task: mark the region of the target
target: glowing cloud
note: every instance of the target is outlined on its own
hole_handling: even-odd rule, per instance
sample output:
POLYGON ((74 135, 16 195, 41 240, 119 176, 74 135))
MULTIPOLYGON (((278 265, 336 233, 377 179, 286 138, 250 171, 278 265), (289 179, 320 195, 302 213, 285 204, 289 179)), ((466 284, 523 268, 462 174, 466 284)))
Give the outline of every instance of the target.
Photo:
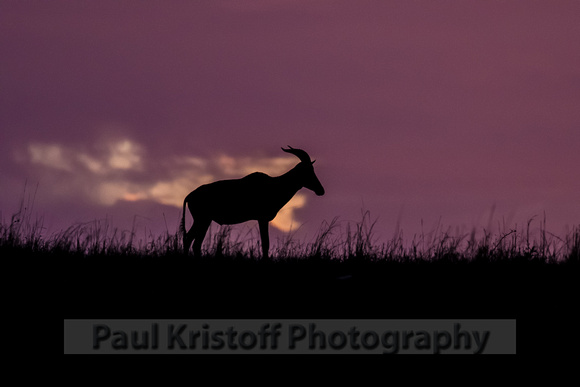
POLYGON ((115 142, 111 142, 106 145, 106 151, 101 154, 96 156, 90 153, 67 148, 61 145, 55 144, 43 144, 33 143, 28 146, 29 161, 33 164, 39 164, 54 169, 72 172, 78 172, 79 167, 86 169, 95 174, 105 174, 113 170, 140 170, 142 167, 142 148, 129 140, 123 140, 115 142))
POLYGON ((71 167, 69 161, 65 155, 62 147, 54 144, 43 145, 39 144, 30 144, 28 148, 28 153, 30 157, 30 162, 38 164, 54 169, 67 171, 71 171, 71 167))
POLYGON ((82 153, 77 155, 77 158, 80 163, 91 172, 97 174, 101 174, 106 172, 106 169, 101 161, 87 154, 82 153))
POLYGON ((110 145, 110 154, 108 160, 108 165, 113 169, 129 170, 132 169, 140 169, 141 165, 141 148, 135 144, 128 140, 122 140, 122 141, 114 143, 110 145))
POLYGON ((257 158, 249 157, 237 157, 237 158, 227 155, 221 154, 213 161, 225 176, 232 177, 242 177, 253 172, 260 171, 272 175, 279 175, 289 170, 297 162, 295 158, 281 157, 261 157, 257 158))
MULTIPOLYGON (((30 144, 27 149, 27 162, 42 168, 42 174, 50 176, 52 172, 67 173, 67 189, 57 189, 58 185, 49 188, 53 196, 74 198, 81 195, 103 206, 110 206, 120 201, 140 201, 147 200, 165 205, 181 208, 185 196, 198 186, 217 180, 243 177, 251 172, 259 171, 275 176, 285 173, 298 162, 294 157, 238 157, 222 154, 207 158, 197 157, 176 157, 156 162, 155 175, 151 175, 153 168, 147 168, 146 150, 140 145, 128 139, 120 139, 92 149, 79 150, 56 144, 30 144)), ((282 231, 287 232, 300 226, 294 215, 295 210, 306 205, 306 197, 299 193, 279 212, 277 217, 272 221, 272 225, 282 231)))

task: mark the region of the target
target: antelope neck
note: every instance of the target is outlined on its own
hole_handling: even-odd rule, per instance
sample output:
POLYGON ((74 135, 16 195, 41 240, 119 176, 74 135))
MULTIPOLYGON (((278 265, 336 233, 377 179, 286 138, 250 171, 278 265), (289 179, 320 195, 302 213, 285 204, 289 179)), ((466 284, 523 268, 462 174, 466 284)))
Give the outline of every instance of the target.
POLYGON ((279 185, 279 187, 284 189, 284 190, 292 193, 292 195, 304 186, 302 184, 300 181, 299 172, 296 166, 281 176, 275 177, 276 181, 279 185))

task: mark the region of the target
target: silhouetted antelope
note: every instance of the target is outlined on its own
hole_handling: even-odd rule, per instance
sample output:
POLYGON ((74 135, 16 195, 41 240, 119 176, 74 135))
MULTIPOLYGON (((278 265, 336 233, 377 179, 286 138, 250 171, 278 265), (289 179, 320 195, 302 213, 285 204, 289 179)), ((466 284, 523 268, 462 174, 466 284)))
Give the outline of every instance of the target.
POLYGON ((200 256, 202 243, 208 228, 213 220, 220 225, 227 224, 235 224, 251 220, 258 220, 262 246, 263 257, 268 258, 269 240, 268 225, 278 212, 295 194, 299 190, 304 187, 309 189, 319 196, 324 194, 324 189, 314 172, 313 166, 314 162, 304 150, 290 148, 281 150, 295 155, 300 159, 300 163, 283 175, 276 177, 272 177, 260 172, 255 172, 240 179, 223 180, 200 186, 184 198, 182 219, 180 228, 183 235, 184 252, 186 256, 193 241, 194 255, 200 256), (185 233, 185 212, 187 204, 194 221, 189 231, 185 233))

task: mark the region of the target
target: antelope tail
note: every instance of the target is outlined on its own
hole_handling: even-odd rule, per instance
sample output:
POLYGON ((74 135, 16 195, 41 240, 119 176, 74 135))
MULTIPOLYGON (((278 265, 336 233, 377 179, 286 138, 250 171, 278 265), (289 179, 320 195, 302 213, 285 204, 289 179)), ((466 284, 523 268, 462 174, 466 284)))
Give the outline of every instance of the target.
POLYGON ((185 214, 187 202, 187 197, 184 199, 182 216, 179 229, 183 239, 185 241, 186 230, 185 229, 185 214))

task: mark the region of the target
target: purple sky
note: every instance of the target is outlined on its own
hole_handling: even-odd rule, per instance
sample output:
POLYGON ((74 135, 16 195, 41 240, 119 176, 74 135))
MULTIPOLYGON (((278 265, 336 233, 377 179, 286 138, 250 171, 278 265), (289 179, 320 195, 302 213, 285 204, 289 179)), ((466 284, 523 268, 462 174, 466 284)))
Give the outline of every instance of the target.
POLYGON ((165 230, 164 214, 171 231, 177 225, 182 198, 199 184, 217 179, 239 177, 257 169, 277 176, 297 162, 279 149, 287 145, 307 150, 316 162, 315 169, 327 192, 323 198, 305 190, 276 222, 280 230, 301 223, 303 235, 312 235, 324 219, 359 220, 362 207, 370 211, 380 238, 390 239, 398 222, 408 240, 423 227, 430 231, 438 221, 454 228, 488 227, 491 210, 494 232, 499 221, 521 226, 533 216, 546 217, 548 229, 559 235, 580 222, 580 7, 579 1, 301 1, 264 1, 62 2, 1 2, 0 9, 0 209, 5 222, 19 205, 26 180, 31 194, 39 184, 34 206, 50 232, 77 222, 108 217, 121 227, 129 227, 134 218, 151 230, 165 230))

